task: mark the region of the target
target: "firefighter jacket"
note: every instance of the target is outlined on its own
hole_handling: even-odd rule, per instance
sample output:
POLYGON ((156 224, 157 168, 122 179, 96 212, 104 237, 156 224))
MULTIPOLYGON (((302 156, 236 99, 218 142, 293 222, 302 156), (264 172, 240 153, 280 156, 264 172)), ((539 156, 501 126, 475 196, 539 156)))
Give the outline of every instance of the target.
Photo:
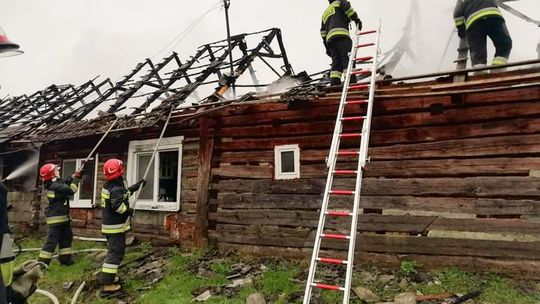
POLYGON ((45 209, 45 214, 47 225, 57 225, 64 224, 70 221, 69 214, 70 210, 69 197, 73 195, 77 192, 79 184, 79 178, 68 178, 65 180, 55 178, 51 181, 46 181, 44 185, 47 195, 48 205, 45 209))
POLYGON ((482 18, 494 16, 498 17, 503 18, 502 14, 497 5, 495 0, 457 0, 457 2, 454 13, 454 18, 457 29, 463 33, 465 29, 469 29, 475 22, 482 18))
POLYGON ((322 17, 321 36, 325 45, 330 42, 333 38, 341 36, 349 37, 349 29, 348 29, 350 21, 356 21, 360 26, 360 22, 357 14, 350 4, 348 0, 336 0, 330 4, 328 8, 324 12, 322 17))
POLYGON ((0 181, 0 273, 4 286, 8 286, 11 284, 13 277, 13 262, 15 259, 13 249, 13 242, 11 237, 11 233, 8 222, 7 197, 8 190, 6 186, 0 181))
POLYGON ((131 194, 126 185, 122 177, 106 182, 103 187, 101 195, 102 221, 102 234, 112 234, 125 233, 131 229, 128 219, 130 215, 129 201, 131 194))

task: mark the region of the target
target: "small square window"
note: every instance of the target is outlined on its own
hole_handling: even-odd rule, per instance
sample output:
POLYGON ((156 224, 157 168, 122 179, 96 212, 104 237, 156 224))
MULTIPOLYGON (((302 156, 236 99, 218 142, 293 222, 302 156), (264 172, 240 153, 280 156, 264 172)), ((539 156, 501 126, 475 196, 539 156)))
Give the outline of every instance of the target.
POLYGON ((298 145, 285 145, 281 146, 275 146, 275 180, 284 179, 293 179, 300 178, 300 151, 298 145))

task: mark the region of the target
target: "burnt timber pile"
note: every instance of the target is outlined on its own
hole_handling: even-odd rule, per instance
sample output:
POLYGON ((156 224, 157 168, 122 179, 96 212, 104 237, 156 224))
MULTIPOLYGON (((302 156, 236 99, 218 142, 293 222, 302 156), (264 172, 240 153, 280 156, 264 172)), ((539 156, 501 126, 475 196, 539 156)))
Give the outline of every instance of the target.
MULTIPOLYGON (((452 83, 449 78, 422 82, 379 85, 375 104, 370 154, 371 162, 367 168, 363 188, 356 259, 394 265, 402 259, 414 259, 426 266, 457 265, 508 273, 525 277, 536 277, 540 272, 540 103, 540 70, 538 68, 472 78, 463 83, 452 83)), ((227 110, 210 116, 215 121, 209 225, 210 242, 222 249, 234 248, 249 253, 306 257, 312 247, 326 175, 325 160, 330 144, 340 93, 335 90, 318 99, 286 103, 274 102, 230 106, 227 110), (274 180, 274 146, 298 143, 300 150, 300 180, 274 180)), ((339 190, 355 180, 341 178, 334 183, 339 190)), ((353 158, 339 169, 356 169, 356 163, 353 158)), ((328 250, 345 249, 337 241, 328 250)), ((343 221, 336 221, 334 228, 338 232, 343 221)), ((352 111, 348 116, 366 114, 352 111)))

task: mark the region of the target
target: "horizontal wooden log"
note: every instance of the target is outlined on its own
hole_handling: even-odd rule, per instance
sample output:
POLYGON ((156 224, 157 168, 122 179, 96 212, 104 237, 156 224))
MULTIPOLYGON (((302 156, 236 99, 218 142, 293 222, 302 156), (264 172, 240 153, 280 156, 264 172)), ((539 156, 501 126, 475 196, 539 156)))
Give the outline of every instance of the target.
MULTIPOLYGON (((307 211, 273 210, 261 209, 256 212, 248 210, 239 211, 223 210, 210 214, 210 219, 216 220, 218 224, 257 225, 274 225, 288 227, 304 227, 317 228, 319 217, 319 212, 307 211)), ((358 220, 358 231, 381 232, 402 232, 416 234, 423 232, 436 217, 425 216, 385 216, 377 214, 360 214, 358 220)), ((332 218, 328 217, 325 228, 330 229, 344 229, 349 230, 351 220, 342 218, 332 218)))
MULTIPOLYGON (((469 178, 406 178, 402 179, 368 178, 363 179, 362 194, 367 195, 379 195, 383 196, 394 195, 431 196, 490 197, 494 198, 525 197, 540 197, 540 179, 529 177, 471 177, 469 178)), ((249 193, 316 194, 321 193, 325 185, 325 180, 317 179, 276 181, 272 180, 249 180, 236 179, 232 180, 223 180, 213 184, 211 188, 225 192, 249 193)), ((354 179, 339 179, 334 181, 334 188, 347 190, 353 188, 354 179)))
MULTIPOLYGON (((455 213, 460 213, 484 216, 514 216, 529 215, 533 216, 540 215, 540 200, 502 199, 476 198, 443 197, 386 196, 374 196, 362 195, 360 203, 361 208, 384 210, 420 211, 446 214, 455 213)), ((255 193, 231 193, 221 192, 213 202, 223 209, 271 209, 294 210, 316 210, 321 207, 322 199, 322 194, 277 194, 255 193)), ((333 200, 331 205, 337 208, 344 208, 351 204, 345 197, 340 200, 333 200)))
MULTIPOLYGON (((504 134, 500 129, 510 128, 505 132, 518 134, 524 131, 512 124, 508 119, 516 120, 521 117, 540 114, 540 105, 536 102, 526 102, 482 107, 449 109, 438 115, 432 115, 429 111, 425 112, 399 114, 388 116, 374 116, 372 122, 373 137, 371 143, 376 144, 408 141, 423 141, 423 138, 448 139, 455 138, 463 132, 470 133, 471 137, 492 134, 504 134), (473 121, 477 123, 496 120, 497 119, 506 119, 506 121, 491 124, 485 123, 478 126, 471 124, 473 121), (383 132, 379 135, 377 131, 398 129, 409 128, 400 132, 383 132), (452 123, 452 127, 446 126, 437 128, 423 129, 428 126, 437 125, 446 125, 452 123), (458 123, 467 123, 472 125, 459 126, 458 123), (414 126, 421 126, 424 128, 417 130, 414 126)), ((281 136, 331 134, 335 123, 335 118, 318 118, 316 122, 312 120, 298 123, 289 123, 283 122, 279 124, 271 121, 265 123, 259 121, 257 126, 228 127, 217 130, 217 135, 225 137, 238 138, 256 138, 260 136, 275 137, 281 136)), ((536 120, 527 124, 527 121, 520 123, 529 126, 529 132, 538 131, 540 123, 536 120)), ((344 130, 357 130, 361 128, 361 124, 355 123, 344 123, 344 130)), ((364 113, 360 112, 354 114, 361 115, 364 113)), ((246 116, 246 120, 251 118, 246 116)))
MULTIPOLYGON (((356 242, 358 251, 381 253, 441 255, 485 257, 540 260, 540 242, 516 242, 455 239, 405 236, 370 235, 360 234, 356 242)), ((272 246, 299 248, 313 247, 314 232, 307 228, 288 228, 269 226, 217 225, 216 230, 210 232, 211 237, 218 239, 218 242, 238 244, 272 246)), ((343 242, 335 242, 327 249, 345 249, 347 245, 343 242)))
MULTIPOLYGON (((459 257, 444 255, 437 256, 412 254, 408 255, 403 255, 372 253, 357 251, 355 255, 355 265, 362 265, 366 263, 370 265, 375 265, 392 270, 399 269, 402 261, 417 261, 422 270, 437 270, 447 267, 458 267, 462 269, 471 271, 495 273, 502 274, 521 279, 527 279, 536 280, 540 275, 540 261, 530 260, 501 259, 472 257, 459 257)), ((247 245, 226 243, 218 242, 218 249, 223 252, 233 250, 245 255, 260 257, 272 257, 279 256, 306 260, 311 257, 311 253, 309 249, 299 248, 289 248, 273 246, 265 246, 247 245)), ((340 254, 333 251, 324 254, 328 256, 336 256, 340 254)))
MULTIPOLYGON (((528 176, 531 170, 540 170, 540 158, 525 157, 523 158, 500 158, 470 159, 452 159, 385 161, 376 161, 370 162, 363 176, 370 177, 439 177, 462 176, 504 176, 508 175, 517 176, 528 176)), ((269 179, 274 177, 274 167, 268 164, 260 166, 256 165, 225 165, 212 169, 213 176, 253 179, 269 179)), ((319 159, 321 164, 301 164, 300 169, 300 178, 325 178, 327 175, 327 168, 323 159, 319 159)), ((357 161, 339 162, 336 168, 343 170, 355 170, 357 167, 357 161)))
POLYGON ((528 135, 503 136, 480 138, 452 140, 429 143, 424 143, 396 145, 383 147, 374 147, 370 149, 370 153, 372 160, 392 160, 438 158, 445 158, 491 156, 511 156, 538 155, 540 152, 540 134, 528 135))

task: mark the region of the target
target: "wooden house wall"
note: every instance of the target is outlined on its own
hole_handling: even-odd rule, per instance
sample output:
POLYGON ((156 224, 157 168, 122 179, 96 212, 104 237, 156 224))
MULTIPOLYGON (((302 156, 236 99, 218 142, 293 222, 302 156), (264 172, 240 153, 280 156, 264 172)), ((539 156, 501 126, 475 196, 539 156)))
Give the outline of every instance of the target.
MULTIPOLYGON (((369 163, 363 183, 357 242, 357 259, 396 265, 401 259, 416 259, 426 266, 463 265, 524 276, 540 274, 540 157, 540 89, 538 85, 531 87, 421 97, 422 93, 481 88, 486 86, 481 80, 461 87, 450 84, 433 84, 428 88, 421 85, 399 85, 383 88, 378 94, 386 96, 375 103, 369 163), (397 96, 408 94, 406 98, 397 96)), ((339 93, 319 100, 303 102, 257 104, 231 107, 215 116, 215 144, 213 160, 210 208, 210 241, 223 249, 233 248, 252 253, 267 255, 280 254, 307 257, 313 244, 321 200, 326 178, 325 163, 333 130, 339 93), (301 179, 280 181, 274 179, 274 146, 285 144, 300 144, 301 179)), ((343 255, 344 242, 324 242, 324 249, 343 255)), ((339 178, 334 183, 334 189, 353 189, 353 179, 339 178)), ((343 231, 349 223, 341 218, 330 222, 329 230, 343 231)), ((342 158, 338 168, 351 169, 357 166, 354 158, 342 158)), ((337 207, 347 207, 352 200, 347 198, 331 199, 337 207)), ((348 115, 364 114, 361 106, 353 106, 346 109, 348 115)), ((360 131, 360 125, 346 122, 345 131, 360 131)), ((342 147, 350 149, 358 146, 354 140, 344 140, 342 147)))
MULTIPOLYGON (((199 143, 197 131, 179 129, 172 123, 164 137, 170 137, 184 135, 182 150, 182 160, 180 206, 180 212, 171 212, 138 210, 133 220, 133 228, 136 235, 140 239, 163 244, 178 243, 189 247, 193 246, 193 238, 195 226, 195 199, 197 172, 197 160, 199 143)), ((101 168, 106 160, 110 158, 118 158, 123 160, 127 169, 127 163, 128 149, 130 140, 154 139, 159 137, 160 129, 150 130, 111 134, 98 149, 99 157, 96 200, 99 201, 100 191, 105 181, 101 168)), ((59 163, 64 159, 85 158, 98 140, 97 138, 79 138, 48 145, 42 148, 40 163, 50 162, 59 163)), ((72 225, 75 235, 101 237, 101 209, 83 209, 71 208, 72 225)), ((42 194, 40 211, 39 224, 45 224, 43 210, 46 206, 46 199, 42 194)))

